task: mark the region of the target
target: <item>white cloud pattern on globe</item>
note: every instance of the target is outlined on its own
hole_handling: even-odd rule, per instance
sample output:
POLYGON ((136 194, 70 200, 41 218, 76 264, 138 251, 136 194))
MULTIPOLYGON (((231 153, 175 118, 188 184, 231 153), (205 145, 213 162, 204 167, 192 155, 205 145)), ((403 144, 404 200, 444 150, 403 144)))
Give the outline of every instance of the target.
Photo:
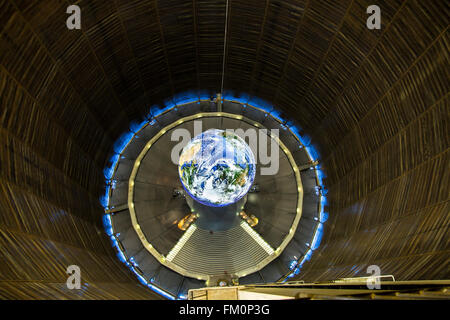
POLYGON ((210 129, 194 137, 183 149, 179 161, 179 175, 184 188, 192 198, 205 205, 212 206, 225 206, 236 202, 242 198, 249 190, 253 182, 255 175, 255 161, 253 153, 249 146, 242 138, 231 132, 215 129, 210 129))

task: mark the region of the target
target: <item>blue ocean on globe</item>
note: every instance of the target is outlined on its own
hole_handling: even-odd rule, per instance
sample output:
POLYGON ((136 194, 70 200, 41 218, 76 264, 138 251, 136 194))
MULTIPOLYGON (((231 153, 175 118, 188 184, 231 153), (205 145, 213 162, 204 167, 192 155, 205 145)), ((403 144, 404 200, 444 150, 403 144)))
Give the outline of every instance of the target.
POLYGON ((232 132, 215 129, 210 129, 194 137, 182 150, 179 161, 179 174, 183 187, 193 199, 205 205, 218 207, 228 205, 236 202, 242 198, 249 190, 254 180, 256 168, 255 159, 252 151, 248 144, 240 137, 232 132))

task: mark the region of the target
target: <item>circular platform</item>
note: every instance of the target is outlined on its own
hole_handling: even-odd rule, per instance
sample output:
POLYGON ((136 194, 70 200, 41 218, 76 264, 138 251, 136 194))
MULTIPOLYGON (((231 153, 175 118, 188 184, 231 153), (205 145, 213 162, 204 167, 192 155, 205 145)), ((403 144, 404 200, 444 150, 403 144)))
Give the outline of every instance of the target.
MULTIPOLYGON (((177 148, 178 140, 174 139, 178 132, 188 132, 190 136, 195 136, 195 126, 201 127, 203 131, 211 129, 242 129, 236 132, 260 134, 262 125, 245 117, 228 113, 209 112, 181 118, 161 129, 146 145, 136 160, 130 177, 129 186, 128 203, 133 226, 145 248, 165 266, 185 276, 205 280, 214 277, 226 275, 238 278, 260 270, 277 257, 291 240, 301 215, 302 187, 298 168, 290 152, 274 133, 268 130, 261 132, 269 136, 261 140, 267 145, 279 148, 277 160, 279 169, 276 174, 262 175, 264 164, 257 161, 257 171, 254 185, 267 184, 264 190, 273 197, 267 202, 272 221, 284 221, 284 225, 276 224, 276 228, 265 229, 261 235, 238 216, 241 210, 235 209, 233 205, 228 207, 228 211, 234 209, 234 223, 226 222, 232 228, 224 228, 216 209, 203 207, 200 214, 209 214, 209 224, 199 224, 205 227, 213 224, 215 230, 199 228, 195 221, 167 252, 171 240, 175 240, 179 232, 173 228, 158 223, 157 217, 164 213, 163 218, 172 220, 174 226, 191 211, 185 199, 180 198, 175 201, 162 197, 155 204, 152 200, 152 190, 154 186, 165 187, 167 195, 172 196, 172 191, 182 189, 178 173, 178 161, 173 161, 173 153, 177 148), (159 228, 165 235, 164 247, 151 241, 155 228, 159 228), (264 182, 268 180, 283 180, 286 189, 269 191, 277 185, 264 182), (263 239, 266 235, 271 240, 270 243, 263 239)), ((261 212, 250 212, 244 206, 243 210, 256 216, 261 222, 267 217, 261 212)), ((261 196, 257 193, 248 195, 252 204, 261 196)), ((233 213, 227 212, 228 216, 233 213)))
POLYGON ((221 112, 217 112, 217 104, 201 101, 172 109, 156 117, 138 132, 123 151, 113 174, 109 205, 114 232, 126 259, 132 262, 138 274, 155 285, 175 295, 188 289, 205 286, 205 279, 234 279, 242 283, 259 283, 275 281, 289 272, 290 264, 307 253, 318 224, 320 204, 320 197, 317 192, 317 179, 315 170, 309 170, 313 165, 298 139, 278 121, 262 110, 230 101, 224 101, 221 112), (244 208, 245 213, 257 217, 258 224, 252 227, 241 216, 224 231, 195 221, 185 230, 181 230, 177 225, 192 212, 185 198, 177 170, 177 164, 171 161, 171 154, 179 140, 170 138, 175 129, 185 129, 195 136, 195 121, 201 122, 203 131, 210 128, 227 129, 279 129, 279 140, 279 169, 276 175, 262 175, 260 169, 269 166, 257 162, 257 172, 253 186, 248 194, 244 208))

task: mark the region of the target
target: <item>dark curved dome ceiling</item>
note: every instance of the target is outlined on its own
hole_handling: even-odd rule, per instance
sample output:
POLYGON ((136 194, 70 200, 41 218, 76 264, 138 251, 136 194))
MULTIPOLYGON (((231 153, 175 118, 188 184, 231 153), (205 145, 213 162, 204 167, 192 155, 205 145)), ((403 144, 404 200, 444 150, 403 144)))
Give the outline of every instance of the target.
POLYGON ((152 292, 142 287, 117 259, 102 228, 101 220, 103 209, 98 200, 104 189, 103 169, 114 148, 114 143, 133 121, 140 121, 150 110, 183 100, 186 92, 200 96, 231 95, 270 103, 282 112, 282 118, 295 120, 301 126, 301 133, 318 152, 321 166, 326 175, 329 219, 325 226, 321 247, 303 267, 299 277, 308 281, 326 280, 365 274, 368 265, 379 265, 383 274, 393 274, 399 280, 448 278, 448 262, 449 100, 449 7, 445 1, 393 0, 377 1, 382 13, 381 30, 368 30, 366 9, 372 1, 229 0, 226 15, 226 1, 202 0, 129 1, 89 0, 78 1, 82 14, 82 30, 67 30, 66 25, 68 1, 51 0, 41 1, 0 0, 0 260, 0 298, 157 298, 152 292), (81 267, 83 290, 76 293, 66 288, 66 267, 74 264, 81 267))

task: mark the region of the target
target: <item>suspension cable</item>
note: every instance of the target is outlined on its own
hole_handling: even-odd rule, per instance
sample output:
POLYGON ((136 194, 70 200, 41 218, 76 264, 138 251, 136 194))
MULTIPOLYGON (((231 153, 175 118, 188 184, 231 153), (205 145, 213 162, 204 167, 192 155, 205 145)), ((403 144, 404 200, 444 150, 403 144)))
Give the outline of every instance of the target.
POLYGON ((229 0, 226 0, 226 9, 225 24, 224 43, 223 55, 222 72, 221 89, 220 91, 221 97, 223 96, 224 82, 225 65, 225 61, 226 57, 225 56, 226 52, 227 38, 228 20, 228 14, 229 0))

